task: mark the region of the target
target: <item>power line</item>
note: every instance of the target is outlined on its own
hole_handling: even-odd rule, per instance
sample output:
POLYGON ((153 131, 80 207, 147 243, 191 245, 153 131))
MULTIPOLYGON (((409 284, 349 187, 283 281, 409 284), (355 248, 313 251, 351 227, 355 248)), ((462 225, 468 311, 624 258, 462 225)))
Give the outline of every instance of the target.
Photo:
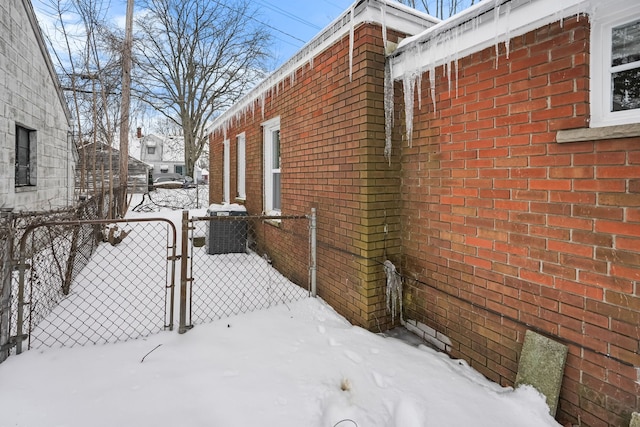
MULTIPOLYGON (((264 22, 259 20, 253 16, 245 15, 246 17, 263 25, 271 29, 298 41, 299 41, 304 44, 306 41, 295 36, 270 25, 264 22)), ((212 0, 212 1, 220 6, 221 6, 230 10, 234 10, 232 8, 224 3, 219 1, 220 0, 212 0)))
POLYGON ((284 16, 291 19, 317 30, 321 30, 322 28, 313 23, 302 18, 296 15, 277 6, 266 0, 259 0, 259 2, 263 4, 266 8, 271 10, 284 16))

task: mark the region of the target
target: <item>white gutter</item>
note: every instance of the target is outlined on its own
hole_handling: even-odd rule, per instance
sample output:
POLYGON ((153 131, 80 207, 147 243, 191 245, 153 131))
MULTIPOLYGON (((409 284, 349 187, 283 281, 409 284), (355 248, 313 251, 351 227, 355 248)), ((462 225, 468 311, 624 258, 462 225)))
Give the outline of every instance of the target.
POLYGON ((592 1, 588 0, 485 0, 428 29, 422 33, 404 40, 390 56, 393 80, 398 80, 408 75, 422 72, 453 61, 503 42, 508 50, 508 43, 511 38, 525 34, 532 30, 577 14, 589 13, 593 10, 592 1))

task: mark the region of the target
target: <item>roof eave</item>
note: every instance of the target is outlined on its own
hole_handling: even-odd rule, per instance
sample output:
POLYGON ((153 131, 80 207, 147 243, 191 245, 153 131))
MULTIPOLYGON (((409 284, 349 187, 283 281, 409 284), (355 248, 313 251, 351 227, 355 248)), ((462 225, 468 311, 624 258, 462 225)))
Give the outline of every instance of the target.
POLYGON ((311 61, 316 56, 350 32, 351 28, 363 23, 374 23, 384 24, 386 28, 401 31, 408 34, 416 34, 433 25, 438 24, 440 20, 429 15, 391 0, 358 0, 308 42, 293 56, 270 74, 237 102, 218 117, 205 129, 205 133, 209 134, 218 130, 231 118, 240 112, 244 111, 264 93, 282 82, 298 69, 311 61))

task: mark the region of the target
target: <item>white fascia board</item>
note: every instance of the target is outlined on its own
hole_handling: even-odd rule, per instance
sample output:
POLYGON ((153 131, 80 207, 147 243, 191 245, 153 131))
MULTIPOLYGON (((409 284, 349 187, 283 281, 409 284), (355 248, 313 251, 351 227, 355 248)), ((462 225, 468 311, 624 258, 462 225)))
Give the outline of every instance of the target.
POLYGON ((292 57, 258 84, 241 99, 218 117, 204 130, 207 135, 220 130, 235 117, 249 111, 252 103, 258 102, 263 95, 287 79, 291 79, 294 72, 306 64, 312 64, 313 58, 334 44, 343 37, 349 34, 352 27, 356 27, 360 24, 373 22, 382 24, 386 24, 386 29, 394 29, 409 34, 416 34, 441 21, 424 13, 390 0, 358 0, 305 45, 292 57), (385 11, 385 23, 382 22, 382 11, 383 7, 385 11), (351 18, 353 12, 353 23, 351 18))
POLYGON ((404 40, 390 56, 392 67, 392 76, 395 81, 401 79, 406 75, 417 74, 471 54, 500 43, 508 42, 511 38, 519 36, 535 29, 573 15, 591 12, 593 8, 589 0, 484 0, 476 5, 428 29, 422 33, 404 40), (498 16, 496 17, 496 6, 500 7, 498 16))
POLYGON ((379 23, 383 25, 388 29, 392 29, 400 31, 407 34, 418 34, 435 25, 443 21, 432 16, 392 0, 369 0, 367 8, 362 11, 360 15, 356 17, 358 23, 363 22, 368 22, 379 23))

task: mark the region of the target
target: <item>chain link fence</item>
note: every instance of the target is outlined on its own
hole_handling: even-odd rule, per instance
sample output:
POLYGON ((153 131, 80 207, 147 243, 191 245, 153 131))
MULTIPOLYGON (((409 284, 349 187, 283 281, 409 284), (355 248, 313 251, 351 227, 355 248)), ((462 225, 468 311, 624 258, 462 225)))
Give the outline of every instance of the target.
MULTIPOLYGON (((17 310, 18 306, 17 297, 17 286, 15 282, 19 243, 27 230, 35 225, 49 221, 65 221, 99 219, 105 218, 113 214, 117 208, 117 201, 120 197, 122 189, 114 189, 113 191, 95 196, 73 208, 43 212, 14 212, 10 209, 3 209, 0 213, 0 327, 0 362, 6 359, 12 349, 25 337, 16 335, 17 310)), ((65 268, 66 280, 71 280, 74 272, 81 270, 93 251, 93 246, 78 245, 79 253, 71 251, 72 245, 56 247, 53 241, 46 239, 57 239, 58 235, 55 231, 51 230, 33 241, 30 249, 34 255, 50 247, 54 247, 59 269, 65 268)), ((77 240, 82 240, 82 233, 78 233, 77 240)))
POLYGON ((40 227, 41 224, 59 222, 76 222, 98 220, 114 215, 123 189, 117 189, 97 195, 81 203, 74 208, 41 212, 13 212, 9 209, 0 212, 0 268, 1 272, 0 293, 0 363, 7 357, 14 347, 21 346, 23 341, 28 338, 28 329, 46 317, 47 307, 55 306, 57 297, 47 294, 43 289, 56 289, 64 295, 69 293, 70 286, 89 261, 98 243, 95 237, 96 231, 94 227, 85 225, 70 229, 62 227, 40 227), (19 266, 28 273, 31 281, 28 288, 20 290, 18 284, 19 266), (24 238, 23 263, 18 262, 20 245, 24 238), (28 321, 26 325, 18 327, 19 313, 22 309, 23 317, 20 322, 28 321), (27 306, 24 300, 26 294, 30 299, 27 306), (25 306, 28 310, 29 316, 24 318, 25 306), (19 330, 26 331, 18 334, 19 330))
POLYGON ((170 219, 139 217, 123 220, 99 218, 113 209, 102 199, 95 198, 70 211, 49 213, 45 215, 4 212, 0 219, 0 252, 2 287, 0 295, 0 363, 12 352, 19 353, 27 349, 107 343, 143 337, 165 329, 173 329, 174 312, 180 317, 179 332, 184 332, 193 325, 293 301, 315 295, 315 213, 303 216, 248 216, 244 213, 218 212, 206 217, 189 219, 189 212, 184 210, 180 234, 170 219), (174 303, 175 283, 180 278, 180 305, 174 303))
POLYGON ((192 188, 175 188, 169 189, 157 188, 147 193, 143 194, 142 200, 134 206, 130 209, 135 212, 156 212, 159 208, 174 209, 196 209, 202 207, 206 207, 208 203, 208 199, 209 185, 198 185, 192 188))
MULTIPOLYGON (((237 314, 256 310, 305 298, 314 293, 315 250, 312 246, 312 238, 315 216, 248 216, 243 212, 212 212, 211 216, 194 218, 188 221, 188 259, 183 260, 185 275, 182 282, 189 284, 185 289, 186 318, 181 320, 181 327, 189 328, 194 325, 237 314)), ((183 229, 186 220, 183 216, 183 229)))
MULTIPOLYGON (((48 223, 40 224, 28 230, 21 240, 17 280, 17 302, 11 311, 16 313, 16 337, 26 337, 27 349, 117 342, 147 336, 153 333, 172 328, 173 318, 174 263, 176 250, 176 231, 171 221, 159 219, 113 220, 48 223), (59 253, 76 253, 75 258, 83 258, 84 267, 80 269, 66 268, 72 257, 60 257, 59 253), (46 244, 37 241, 46 238, 46 244), (42 248, 34 252, 33 247, 42 248)), ((17 342, 17 353, 22 351, 22 341, 17 342)))

